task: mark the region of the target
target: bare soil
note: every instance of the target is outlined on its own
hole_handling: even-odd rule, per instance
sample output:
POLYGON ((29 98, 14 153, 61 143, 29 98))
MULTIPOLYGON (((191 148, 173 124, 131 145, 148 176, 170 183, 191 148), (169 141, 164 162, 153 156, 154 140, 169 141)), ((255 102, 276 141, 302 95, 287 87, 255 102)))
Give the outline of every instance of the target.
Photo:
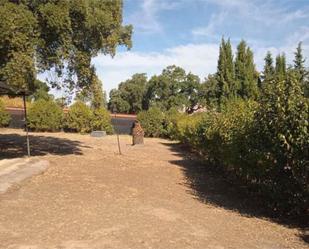
MULTIPOLYGON (((102 138, 94 138, 87 135, 60 133, 31 133, 32 152, 35 157, 49 161, 49 167, 44 173, 32 177, 10 188, 8 192, 0 195, 0 248, 17 249, 47 249, 130 248, 161 248, 224 249, 228 248, 243 249, 257 248, 264 249, 309 248, 302 239, 300 230, 279 224, 261 217, 253 212, 245 211, 248 203, 220 178, 204 172, 203 167, 196 161, 187 159, 185 152, 174 142, 161 139, 145 139, 145 146, 131 146, 130 136, 120 136, 123 155, 118 154, 117 141, 115 135, 102 138)), ((0 129, 0 158, 17 158, 25 155, 25 140, 23 131, 0 129)))

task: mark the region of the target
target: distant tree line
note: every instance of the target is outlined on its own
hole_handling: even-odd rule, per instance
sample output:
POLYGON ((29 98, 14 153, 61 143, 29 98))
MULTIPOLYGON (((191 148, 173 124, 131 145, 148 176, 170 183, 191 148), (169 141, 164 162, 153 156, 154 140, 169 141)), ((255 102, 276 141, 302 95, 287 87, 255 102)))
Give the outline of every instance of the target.
POLYGON ((305 67, 305 60, 303 56, 301 43, 299 43, 295 54, 294 64, 290 67, 286 63, 285 53, 277 55, 275 62, 270 52, 267 53, 264 60, 265 64, 262 72, 258 72, 255 65, 253 52, 243 39, 238 45, 236 53, 234 57, 230 40, 226 40, 222 38, 219 51, 219 56, 217 64, 217 72, 210 75, 203 81, 196 75, 190 72, 186 73, 184 69, 175 65, 166 67, 160 75, 154 75, 148 80, 146 74, 142 73, 133 75, 131 78, 119 84, 118 89, 111 90, 108 106, 110 110, 125 113, 137 113, 143 110, 147 110, 151 107, 157 107, 164 111, 174 108, 181 110, 187 113, 192 113, 202 107, 219 111, 229 99, 237 98, 257 100, 266 84, 270 84, 271 80, 278 79, 284 79, 288 71, 294 71, 300 81, 306 96, 308 96, 308 71, 305 67))

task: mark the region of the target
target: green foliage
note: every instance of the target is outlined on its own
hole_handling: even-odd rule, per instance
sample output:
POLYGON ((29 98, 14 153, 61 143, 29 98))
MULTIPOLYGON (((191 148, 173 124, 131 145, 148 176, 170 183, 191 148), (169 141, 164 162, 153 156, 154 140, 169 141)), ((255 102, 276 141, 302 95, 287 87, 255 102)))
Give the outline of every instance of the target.
POLYGON ((302 45, 301 41, 298 45, 298 46, 295 53, 294 65, 294 69, 296 73, 296 75, 301 84, 302 87, 304 91, 304 94, 308 99, 309 95, 309 78, 308 80, 309 72, 306 70, 305 65, 305 61, 306 61, 303 55, 302 49, 302 45))
POLYGON ((261 106, 256 116, 256 142, 253 147, 257 152, 263 165, 268 165, 262 179, 265 188, 269 190, 270 196, 274 201, 273 208, 283 210, 289 213, 298 213, 305 210, 307 203, 306 195, 308 194, 307 181, 309 139, 308 124, 309 116, 308 101, 304 98, 298 76, 291 69, 287 74, 286 78, 282 80, 278 79, 270 84, 264 93, 260 100, 261 106))
POLYGON ((35 101, 41 99, 48 101, 53 99, 53 95, 52 95, 48 93, 50 89, 48 85, 46 83, 39 80, 35 80, 34 84, 34 88, 35 90, 33 94, 28 97, 27 98, 35 101))
POLYGON ((164 121, 163 126, 164 132, 164 136, 169 138, 172 139, 177 139, 177 129, 176 131, 177 124, 179 120, 184 114, 179 112, 176 108, 171 108, 171 109, 165 112, 164 115, 164 121))
POLYGON ((96 74, 93 73, 93 74, 90 79, 92 83, 82 89, 81 90, 76 96, 76 100, 79 101, 86 103, 88 102, 91 103, 91 107, 95 109, 97 109, 105 107, 106 103, 105 97, 104 94, 102 87, 102 83, 99 79, 96 74))
POLYGON ((166 111, 172 108, 185 109, 186 112, 191 113, 198 107, 200 95, 199 96, 200 81, 199 77, 191 73, 186 74, 185 70, 174 65, 166 67, 159 76, 154 76, 149 80, 147 85, 146 90, 144 97, 144 108, 147 109, 150 107, 157 107, 165 111, 166 111))
POLYGON ((217 75, 208 75, 204 83, 201 84, 199 93, 200 97, 200 104, 203 106, 205 106, 210 109, 218 109, 218 106, 220 102, 219 100, 220 96, 218 93, 219 93, 219 85, 217 79, 217 75))
POLYGON ((286 75, 286 59, 285 54, 279 54, 276 58, 276 62, 275 73, 278 80, 281 81, 285 79, 286 75))
MULTIPOLYGON (((132 26, 122 26, 122 13, 123 5, 121 0, 107 1, 89 0, 69 1, 65 0, 51 1, 42 0, 30 1, 20 1, 0 0, 0 15, 1 19, 0 28, 0 79, 20 89, 33 90, 33 83, 38 72, 53 69, 60 76, 65 76, 64 85, 70 88, 84 89, 95 83, 95 72, 90 60, 99 53, 115 55, 117 45, 132 46, 131 42, 132 26)), ((59 82, 51 82, 55 86, 60 86, 59 82)))
POLYGON ((218 63, 217 70, 218 91, 217 93, 219 104, 220 104, 230 97, 236 96, 237 91, 239 87, 236 85, 235 76, 235 72, 233 62, 233 57, 231 45, 229 39, 226 43, 222 37, 221 45, 220 46, 218 63))
POLYGON ((101 130, 106 131, 107 134, 112 134, 113 132, 113 128, 111 124, 111 120, 110 113, 104 108, 98 108, 100 109, 95 109, 93 113, 93 117, 91 123, 93 130, 101 130))
POLYGON ((141 124, 142 128, 144 129, 145 135, 145 136, 152 137, 159 137, 164 135, 164 128, 163 124, 164 120, 164 115, 162 111, 158 108, 156 107, 152 107, 147 111, 143 111, 138 114, 137 118, 141 124))
POLYGON ((0 98, 0 127, 3 127, 8 126, 11 119, 10 115, 6 112, 4 104, 2 100, 0 98))
POLYGON ((130 103, 129 105, 128 101, 124 100, 121 95, 121 91, 120 91, 117 89, 112 89, 110 93, 110 100, 108 106, 110 111, 112 112, 125 113, 129 113, 130 107, 130 103))
POLYGON ((112 90, 110 94, 110 99, 109 106, 110 110, 114 109, 118 112, 127 113, 137 113, 142 110, 142 105, 146 84, 147 82, 147 78, 145 74, 134 74, 131 78, 119 84, 118 90, 112 90))
POLYGON ((18 5, 7 1, 0 1, 0 15, 1 19, 0 26, 0 80, 6 82, 8 85, 16 87, 19 89, 28 89, 33 90, 33 83, 35 79, 35 67, 34 63, 35 51, 35 47, 38 42, 38 23, 33 13, 23 4, 18 5))
POLYGON ((63 112, 61 108, 54 102, 52 101, 48 101, 41 99, 37 101, 36 101, 32 104, 31 105, 28 112, 28 125, 30 129, 37 131, 55 131, 59 130, 62 126, 63 116, 63 112))
POLYGON ((90 132, 92 129, 93 112, 91 110, 87 105, 82 102, 78 101, 71 106, 70 107, 68 112, 65 118, 66 120, 66 128, 71 131, 79 132, 84 133, 90 132))
POLYGON ((255 190, 255 192, 264 197, 265 204, 278 215, 282 214, 289 215, 298 215, 304 213, 308 204, 308 153, 309 143, 308 124, 309 116, 308 102, 304 95, 297 75, 294 70, 289 70, 285 80, 274 79, 269 82, 265 82, 265 86, 258 102, 236 98, 232 98, 221 107, 221 112, 211 111, 202 114, 182 115, 173 123, 176 127, 168 129, 173 132, 173 137, 188 145, 200 154, 214 166, 222 169, 243 183, 255 190))
POLYGON ((176 129, 176 138, 182 142, 183 143, 190 146, 195 149, 198 150, 200 138, 197 134, 198 134, 198 128, 203 117, 203 114, 197 114, 189 115, 185 114, 187 115, 182 115, 178 120, 176 124, 175 131, 176 129))
POLYGON ((264 64, 263 76, 262 74, 263 81, 268 82, 270 82, 271 79, 273 79, 275 71, 273 64, 273 61, 272 54, 268 51, 264 59, 265 65, 264 64))
POLYGON ((238 87, 238 95, 244 99, 253 98, 257 97, 258 93, 257 83, 257 79, 258 79, 253 57, 253 53, 249 47, 248 48, 246 42, 242 40, 239 44, 237 48, 237 52, 235 62, 235 77, 238 87))

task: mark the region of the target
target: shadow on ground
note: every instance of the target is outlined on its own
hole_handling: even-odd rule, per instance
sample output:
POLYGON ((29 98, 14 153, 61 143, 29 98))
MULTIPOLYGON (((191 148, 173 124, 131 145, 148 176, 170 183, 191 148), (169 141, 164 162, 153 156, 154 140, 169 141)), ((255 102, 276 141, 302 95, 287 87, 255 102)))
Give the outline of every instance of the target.
POLYGON ((208 204, 237 212, 242 215, 248 217, 266 218, 283 225, 294 228, 299 228, 302 232, 298 236, 305 242, 309 243, 308 234, 308 224, 302 219, 287 219, 284 217, 276 217, 266 209, 261 199, 249 193, 247 188, 228 181, 223 174, 213 170, 214 167, 211 167, 201 160, 198 156, 191 153, 183 145, 179 144, 163 143, 164 145, 168 146, 170 150, 183 158, 179 160, 170 161, 170 163, 179 166, 184 173, 186 180, 184 184, 189 187, 189 191, 192 196, 202 202, 208 204))
MULTIPOLYGON (((80 142, 67 139, 63 138, 59 138, 48 136, 30 135, 29 137, 32 156, 41 156, 49 154, 58 155, 66 155, 71 154, 82 155, 81 147, 86 147, 80 142)), ((0 159, 16 158, 26 156, 27 154, 26 140, 26 136, 22 136, 18 134, 0 134, 0 159)))

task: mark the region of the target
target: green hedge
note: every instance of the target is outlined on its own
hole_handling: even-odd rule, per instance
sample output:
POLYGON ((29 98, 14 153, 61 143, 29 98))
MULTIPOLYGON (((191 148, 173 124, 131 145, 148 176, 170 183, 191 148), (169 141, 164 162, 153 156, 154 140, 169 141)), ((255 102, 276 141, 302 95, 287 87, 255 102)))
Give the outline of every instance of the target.
POLYGON ((68 112, 65 118, 66 122, 65 123, 66 130, 67 129, 71 131, 85 133, 90 132, 92 129, 92 121, 94 117, 94 115, 92 111, 87 105, 82 102, 78 101, 79 102, 75 102, 72 106, 71 105, 68 112))
POLYGON ((104 130, 108 134, 113 134, 113 129, 111 123, 111 119, 109 113, 106 109, 102 108, 93 110, 84 103, 80 101, 76 102, 70 107, 68 112, 65 117, 65 126, 66 130, 83 133, 87 133, 93 130, 104 130))
POLYGON ((308 203, 308 147, 309 138, 308 133, 308 100, 303 97, 301 93, 293 91, 288 94, 289 89, 294 89, 288 84, 295 84, 293 78, 271 87, 263 96, 259 103, 253 101, 237 100, 229 101, 220 113, 211 111, 203 114, 182 116, 176 123, 175 128, 178 139, 198 152, 215 167, 222 168, 232 176, 253 189, 263 197, 267 206, 278 214, 291 215, 304 214, 308 203))
POLYGON ((137 118, 141 124, 142 128, 144 129, 145 135, 145 136, 152 137, 159 137, 164 135, 164 115, 162 111, 158 108, 157 107, 153 107, 148 110, 149 111, 144 111, 140 112, 137 116, 137 118))
POLYGON ((11 119, 10 115, 6 112, 4 104, 0 98, 0 127, 4 127, 8 126, 11 119))
POLYGON ((63 112, 62 110, 54 101, 39 100, 30 105, 30 107, 28 113, 28 125, 30 129, 37 131, 55 131, 60 130, 62 126, 63 116, 63 112))
POLYGON ((113 127, 112 127, 110 114, 106 109, 102 108, 94 110, 93 114, 92 127, 93 130, 102 130, 106 131, 107 134, 112 134, 113 132, 113 127))

